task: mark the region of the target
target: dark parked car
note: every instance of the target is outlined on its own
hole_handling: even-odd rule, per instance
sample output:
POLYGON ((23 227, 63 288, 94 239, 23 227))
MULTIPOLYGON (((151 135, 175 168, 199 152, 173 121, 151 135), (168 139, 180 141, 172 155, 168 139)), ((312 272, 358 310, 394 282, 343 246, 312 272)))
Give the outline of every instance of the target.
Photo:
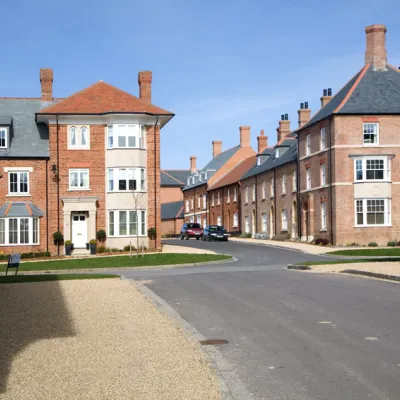
POLYGON ((203 230, 200 224, 196 223, 186 223, 182 226, 180 234, 181 240, 185 239, 187 240, 190 238, 196 238, 198 241, 203 235, 203 230))
POLYGON ((210 225, 212 226, 208 226, 204 229, 203 236, 203 240, 206 241, 219 240, 228 241, 228 239, 229 235, 224 227, 215 225, 210 225))

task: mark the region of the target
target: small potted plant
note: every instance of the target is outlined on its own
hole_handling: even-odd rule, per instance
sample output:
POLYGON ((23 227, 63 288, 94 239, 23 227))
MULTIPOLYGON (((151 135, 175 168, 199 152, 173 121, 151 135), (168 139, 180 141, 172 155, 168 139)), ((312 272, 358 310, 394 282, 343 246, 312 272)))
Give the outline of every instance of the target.
POLYGON ((106 237, 106 232, 102 229, 101 229, 97 231, 96 236, 97 240, 101 242, 102 244, 105 241, 106 237))
POLYGON ((57 231, 58 232, 53 233, 54 245, 58 245, 61 244, 64 238, 63 239, 63 234, 61 232, 57 231))
POLYGON ((156 236, 156 228, 152 227, 148 229, 148 237, 153 240, 155 240, 156 236))
POLYGON ((70 256, 71 254, 72 246, 72 242, 70 240, 66 240, 68 241, 65 241, 65 255, 70 256))
POLYGON ((96 254, 97 244, 97 243, 96 239, 92 239, 92 241, 91 239, 89 243, 90 245, 90 253, 91 255, 95 255, 96 254))

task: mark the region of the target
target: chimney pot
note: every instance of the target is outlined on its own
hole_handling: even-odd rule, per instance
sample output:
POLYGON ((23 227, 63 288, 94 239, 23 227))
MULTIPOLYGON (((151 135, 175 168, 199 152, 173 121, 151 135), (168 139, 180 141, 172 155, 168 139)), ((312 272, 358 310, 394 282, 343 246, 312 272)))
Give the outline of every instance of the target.
POLYGON ((138 75, 139 93, 139 98, 148 104, 152 103, 151 102, 152 88, 152 72, 150 71, 140 71, 138 75))
POLYGON ((385 69, 387 61, 386 40, 386 35, 387 29, 385 25, 381 24, 376 24, 365 27, 366 39, 365 64, 372 64, 374 69, 385 69))
POLYGON ((284 114, 281 115, 281 120, 284 120, 284 114))
POLYGON ((300 109, 304 109, 304 103, 300 103, 300 109))
POLYGON ((41 94, 41 96, 42 101, 52 102, 53 98, 53 70, 50 68, 41 68, 40 71, 41 94))
POLYGON ((197 172, 196 161, 196 156, 191 156, 190 159, 190 171, 193 173, 197 172))
POLYGON ((304 104, 304 108, 307 109, 308 109, 308 102, 305 102, 304 104))
POLYGON ((222 154, 222 141, 218 140, 219 141, 214 141, 212 142, 213 150, 213 158, 214 158, 220 154, 221 152, 222 154))
POLYGON ((285 114, 285 118, 284 118, 287 122, 288 120, 288 114, 285 114))
POLYGON ((238 129, 240 129, 240 146, 243 147, 249 147, 251 146, 250 139, 250 126, 242 126, 238 129))
POLYGON ((330 88, 328 88, 328 96, 332 96, 332 89, 330 88))
POLYGON ((328 93, 327 89, 323 89, 323 96, 327 96, 328 94, 328 93))

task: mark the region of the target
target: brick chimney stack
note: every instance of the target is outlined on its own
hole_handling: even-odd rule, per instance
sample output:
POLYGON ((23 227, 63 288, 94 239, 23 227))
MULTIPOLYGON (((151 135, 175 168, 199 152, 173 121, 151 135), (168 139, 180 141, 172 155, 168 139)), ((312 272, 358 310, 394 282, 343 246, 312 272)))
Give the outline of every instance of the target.
POLYGON ((260 134, 261 135, 257 137, 258 147, 258 154, 262 153, 268 146, 268 137, 264 135, 264 130, 261 130, 260 134))
POLYGON ((41 97, 42 101, 46 101, 51 102, 53 99, 53 70, 50 68, 41 68, 40 71, 41 94, 41 97))
POLYGON ((222 141, 218 140, 219 141, 214 141, 212 142, 213 148, 213 158, 214 158, 220 154, 221 152, 222 154, 222 141))
POLYGON ((251 146, 250 137, 250 126, 241 126, 240 128, 239 126, 240 132, 240 146, 243 147, 249 147, 251 146))
POLYGON ((279 126, 277 129, 278 136, 277 137, 277 141, 278 143, 287 136, 290 132, 290 122, 288 118, 288 114, 283 114, 281 115, 281 119, 279 122, 279 126))
POLYGON ((190 171, 193 173, 197 172, 196 161, 196 156, 191 156, 190 159, 190 171))
POLYGON ((298 124, 299 128, 303 126, 310 120, 311 116, 311 111, 308 107, 308 102, 305 102, 300 104, 300 108, 298 111, 298 124))
POLYGON ((332 89, 330 88, 326 89, 323 89, 323 95, 320 100, 321 100, 321 108, 325 106, 332 98, 332 89))
POLYGON ((370 63, 374 69, 385 69, 387 61, 386 40, 386 35, 387 29, 385 25, 379 24, 375 24, 369 26, 365 28, 366 36, 366 41, 365 64, 370 63))
POLYGON ((152 72, 150 71, 140 71, 138 75, 139 93, 141 101, 142 100, 149 104, 151 103, 151 92, 152 76, 152 72))

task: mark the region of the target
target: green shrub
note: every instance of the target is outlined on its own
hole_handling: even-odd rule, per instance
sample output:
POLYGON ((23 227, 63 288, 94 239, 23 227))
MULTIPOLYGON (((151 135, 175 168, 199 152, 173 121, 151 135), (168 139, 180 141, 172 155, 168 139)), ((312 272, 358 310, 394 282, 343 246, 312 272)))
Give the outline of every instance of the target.
POLYGON ((91 239, 93 240, 90 240, 89 244, 92 245, 96 245, 97 244, 97 240, 95 239, 91 239))
POLYGON ((67 240, 66 242, 65 240, 65 245, 67 246, 71 246, 72 245, 72 241, 71 240, 67 240))
MULTIPOLYGON (((28 253, 21 253, 21 259, 34 258, 41 258, 50 257, 50 253, 48 252, 40 252, 32 253, 34 252, 30 252, 28 253)), ((1 254, 0 256, 0 260, 8 260, 9 254, 1 254)))
POLYGON ((103 229, 99 229, 101 230, 98 230, 96 234, 96 238, 101 242, 104 242, 106 238, 106 233, 103 229))
POLYGON ((329 244, 329 240, 325 238, 316 238, 315 240, 315 244, 317 245, 321 245, 325 246, 329 244))
POLYGON ((398 245, 398 242, 396 241, 389 241, 387 244, 387 246, 394 247, 398 245))
POLYGON ((111 248, 111 252, 120 252, 120 249, 116 248, 111 248))
POLYGON ((111 249, 107 247, 105 248, 105 252, 111 252, 111 249))
POLYGON ((156 228, 152 227, 148 229, 148 237, 152 239, 155 239, 156 235, 157 231, 156 233, 156 228))
POLYGON ((349 247, 354 246, 361 246, 356 242, 349 242, 351 243, 348 243, 345 245, 349 247))
POLYGON ((127 252, 128 250, 129 252, 131 247, 133 252, 134 251, 137 249, 132 245, 133 246, 127 245, 125 247, 124 245, 123 251, 127 252))
POLYGON ((63 234, 60 232, 58 231, 53 233, 53 237, 54 241, 61 242, 62 242, 64 238, 63 239, 63 234))
POLYGON ((251 236, 251 233, 243 233, 238 236, 241 238, 251 238, 252 234, 251 236))
POLYGON ((378 244, 375 242, 370 242, 368 245, 368 247, 378 247, 378 244))
POLYGON ((99 246, 98 248, 97 246, 97 253, 104 253, 106 250, 107 249, 103 246, 99 246))

